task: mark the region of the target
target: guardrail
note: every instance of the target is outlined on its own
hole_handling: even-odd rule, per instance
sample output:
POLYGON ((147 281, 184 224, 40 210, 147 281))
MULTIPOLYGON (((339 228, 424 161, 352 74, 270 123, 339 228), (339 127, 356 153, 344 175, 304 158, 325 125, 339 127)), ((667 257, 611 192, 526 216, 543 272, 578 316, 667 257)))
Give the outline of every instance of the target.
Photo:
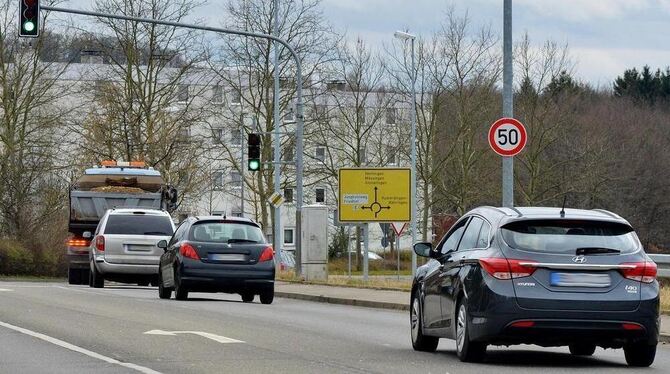
POLYGON ((666 254, 649 254, 649 257, 656 263, 658 268, 657 277, 662 278, 670 279, 670 255, 666 254))

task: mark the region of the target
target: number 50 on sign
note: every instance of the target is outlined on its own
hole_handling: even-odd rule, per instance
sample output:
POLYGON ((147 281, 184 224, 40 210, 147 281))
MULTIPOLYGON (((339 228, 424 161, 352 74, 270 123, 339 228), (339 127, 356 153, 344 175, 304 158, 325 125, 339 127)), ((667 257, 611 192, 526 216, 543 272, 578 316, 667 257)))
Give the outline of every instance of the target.
POLYGON ((515 156, 523 150, 526 144, 527 138, 526 130, 523 124, 514 118, 501 118, 492 125, 489 131, 488 138, 491 148, 497 153, 502 156, 515 156))

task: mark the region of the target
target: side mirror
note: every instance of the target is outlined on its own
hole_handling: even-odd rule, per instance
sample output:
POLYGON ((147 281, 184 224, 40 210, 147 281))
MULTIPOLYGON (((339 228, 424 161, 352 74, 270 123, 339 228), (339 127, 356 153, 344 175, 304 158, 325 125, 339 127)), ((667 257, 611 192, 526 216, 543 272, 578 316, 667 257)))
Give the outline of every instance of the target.
POLYGON ((85 239, 91 239, 92 237, 92 233, 89 231, 85 231, 82 236, 85 239))
POLYGON ((167 241, 165 240, 160 240, 157 244, 157 246, 158 248, 167 249, 168 245, 167 241))
POLYGON ((425 257, 432 257, 431 254, 433 252, 432 247, 432 243, 428 242, 419 242, 415 244, 414 244, 413 248, 415 253, 420 256, 425 257))

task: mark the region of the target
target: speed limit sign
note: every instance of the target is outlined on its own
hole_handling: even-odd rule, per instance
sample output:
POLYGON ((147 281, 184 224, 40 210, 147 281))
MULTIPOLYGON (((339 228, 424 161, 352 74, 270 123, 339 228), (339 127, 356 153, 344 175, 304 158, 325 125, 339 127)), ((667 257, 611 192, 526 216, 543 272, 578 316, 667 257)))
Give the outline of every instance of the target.
POLYGON ((501 118, 492 125, 489 131, 488 138, 491 148, 497 153, 502 156, 515 156, 523 150, 527 141, 527 135, 526 130, 523 124, 514 118, 501 118))

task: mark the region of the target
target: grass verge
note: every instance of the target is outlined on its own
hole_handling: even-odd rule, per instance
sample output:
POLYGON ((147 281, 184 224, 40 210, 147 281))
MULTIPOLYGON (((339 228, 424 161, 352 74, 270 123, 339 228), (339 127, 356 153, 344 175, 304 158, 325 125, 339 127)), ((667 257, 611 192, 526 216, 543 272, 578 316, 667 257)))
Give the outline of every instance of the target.
POLYGON ((348 277, 338 276, 329 277, 327 281, 311 281, 307 282, 300 278, 296 277, 293 272, 281 272, 277 277, 278 280, 296 283, 321 285, 347 287, 399 291, 409 291, 411 288, 411 281, 405 280, 381 279, 372 278, 365 282, 361 279, 349 279, 348 277))
POLYGON ((665 314, 670 314, 670 286, 663 286, 665 287, 661 287, 661 312, 665 314))
POLYGON ((62 282, 66 281, 66 278, 51 277, 29 276, 12 276, 0 275, 0 281, 5 282, 62 282))

